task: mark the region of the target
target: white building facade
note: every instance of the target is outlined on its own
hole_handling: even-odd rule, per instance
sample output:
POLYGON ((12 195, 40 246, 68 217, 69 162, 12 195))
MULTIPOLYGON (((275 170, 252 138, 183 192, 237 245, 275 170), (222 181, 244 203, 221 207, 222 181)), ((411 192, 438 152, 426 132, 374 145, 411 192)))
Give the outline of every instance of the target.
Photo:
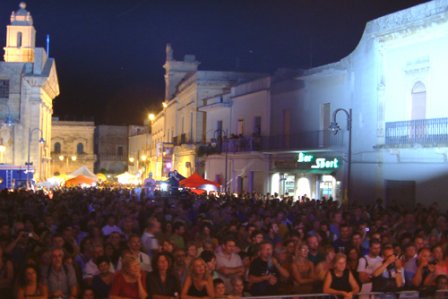
POLYGON ((243 73, 239 72, 209 71, 198 70, 199 63, 193 55, 186 55, 182 61, 175 60, 171 46, 167 45, 166 51, 165 74, 166 93, 162 111, 156 117, 152 125, 154 142, 151 160, 155 162, 153 172, 157 178, 166 176, 170 170, 176 170, 184 176, 189 176, 195 172, 204 173, 204 160, 197 154, 200 146, 204 144, 209 130, 206 126, 205 112, 199 111, 198 107, 203 105, 204 100, 214 96, 222 94, 230 90, 231 86, 261 76, 260 74, 243 73))
POLYGON ((58 78, 54 59, 48 57, 43 48, 36 48, 35 30, 30 12, 26 10, 26 6, 23 2, 19 10, 12 12, 10 25, 7 26, 7 35, 4 58, 4 62, 0 62, 0 117, 2 122, 6 122, 12 126, 2 125, 0 129, 0 139, 2 155, 2 163, 19 166, 24 166, 29 163, 30 170, 34 170, 34 179, 43 180, 51 176, 51 136, 53 105, 53 99, 59 95, 58 78))
MULTIPOLYGON (((445 71, 448 66, 448 0, 436 0, 379 18, 368 23, 362 38, 354 51, 338 62, 299 72, 295 75, 278 79, 273 76, 270 86, 269 129, 257 151, 262 154, 268 166, 265 188, 254 191, 288 193, 297 196, 306 195, 313 198, 330 197, 340 200, 346 199, 348 194, 349 131, 352 136, 351 175, 351 201, 356 202, 372 202, 378 198, 384 199, 387 204, 398 203, 410 207, 416 203, 443 199, 448 197, 448 191, 444 186, 448 179, 448 112, 446 108, 445 71), (347 117, 342 110, 335 116, 341 129, 336 135, 328 130, 333 118, 333 113, 340 108, 352 111, 351 131, 347 130, 347 117)), ((243 131, 244 137, 251 133, 240 129, 239 118, 235 113, 228 126, 231 132, 243 131)), ((222 107, 207 113, 207 118, 212 123, 216 121, 219 109, 229 112, 231 107, 222 107)), ((243 185, 242 191, 249 191, 248 186, 243 185)), ((261 104, 264 96, 260 94, 258 99, 261 104)), ((212 162, 214 158, 210 155, 206 160, 212 162)), ((232 94, 228 103, 234 103, 232 94)), ((246 168, 252 163, 248 160, 246 168)))

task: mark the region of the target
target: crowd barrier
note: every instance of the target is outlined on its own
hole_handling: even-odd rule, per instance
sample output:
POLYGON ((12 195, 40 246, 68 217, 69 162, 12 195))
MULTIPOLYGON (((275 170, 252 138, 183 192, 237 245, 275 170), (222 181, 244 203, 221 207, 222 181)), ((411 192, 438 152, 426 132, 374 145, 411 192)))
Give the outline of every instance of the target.
POLYGON ((321 293, 323 294, 306 294, 284 295, 264 296, 254 296, 244 297, 244 299, 338 299, 338 297, 334 295, 332 295, 321 293))
MULTIPOLYGON (((435 294, 422 296, 416 291, 402 291, 394 293, 383 293, 379 292, 361 293, 352 298, 365 299, 448 299, 448 290, 440 290, 433 293, 435 294)), ((319 294, 305 294, 285 295, 263 296, 254 296, 244 297, 244 299, 338 299, 338 296, 321 293, 319 294)))

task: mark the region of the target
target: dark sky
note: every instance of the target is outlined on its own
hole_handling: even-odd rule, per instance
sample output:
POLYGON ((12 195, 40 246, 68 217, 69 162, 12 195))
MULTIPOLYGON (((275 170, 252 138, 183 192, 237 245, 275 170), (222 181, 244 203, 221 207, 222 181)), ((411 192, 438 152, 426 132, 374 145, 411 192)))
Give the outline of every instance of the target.
MULTIPOLYGON (((59 77, 61 94, 54 102, 54 113, 62 119, 75 120, 94 118, 97 124, 141 124, 148 111, 157 112, 161 107, 164 92, 163 69, 166 42, 172 43, 175 58, 181 60, 185 54, 194 54, 201 63, 200 69, 219 70, 235 70, 271 72, 280 67, 305 68, 336 61, 347 55, 356 47, 367 21, 426 1, 416 0, 190 0, 29 0, 27 9, 31 12, 37 32, 37 46, 45 47, 45 37, 48 32, 51 36, 51 56, 55 58, 59 77)), ((5 46, 6 26, 9 22, 10 13, 18 8, 19 0, 0 0, 0 47, 5 46)))

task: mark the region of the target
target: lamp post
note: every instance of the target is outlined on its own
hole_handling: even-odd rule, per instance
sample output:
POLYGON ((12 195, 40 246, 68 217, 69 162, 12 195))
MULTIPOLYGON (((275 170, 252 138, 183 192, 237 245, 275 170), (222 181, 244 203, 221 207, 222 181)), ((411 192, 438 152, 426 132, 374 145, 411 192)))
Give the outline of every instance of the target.
POLYGON ((347 121, 346 128, 349 134, 348 147, 348 153, 347 180, 347 191, 348 203, 350 204, 352 199, 351 196, 351 178, 352 144, 352 109, 348 109, 348 110, 341 108, 334 110, 332 117, 332 121, 329 127, 329 130, 335 132, 335 136, 341 128, 340 127, 336 120, 338 112, 342 112, 346 115, 347 119, 347 121))
POLYGON ((30 159, 31 149, 31 145, 32 137, 34 132, 40 132, 41 134, 41 136, 38 141, 41 144, 45 143, 45 140, 42 135, 44 134, 40 128, 36 128, 32 129, 30 127, 29 131, 28 146, 28 154, 26 166, 27 172, 27 187, 29 188, 31 187, 30 182, 30 174, 29 176, 30 171, 30 167, 31 163, 30 159))
MULTIPOLYGON (((216 131, 215 129, 211 143, 212 147, 216 148, 216 147, 219 143, 219 149, 220 153, 222 152, 223 144, 223 135, 227 137, 227 131, 222 129, 217 129, 216 131)), ((225 161, 224 188, 224 192, 227 193, 227 185, 228 163, 228 144, 226 144, 225 151, 225 161)))

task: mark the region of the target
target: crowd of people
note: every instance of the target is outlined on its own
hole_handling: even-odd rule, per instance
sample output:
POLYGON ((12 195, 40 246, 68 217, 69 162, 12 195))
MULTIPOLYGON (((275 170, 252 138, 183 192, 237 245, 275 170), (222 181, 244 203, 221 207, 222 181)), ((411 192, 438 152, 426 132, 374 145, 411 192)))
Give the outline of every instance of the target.
POLYGON ((396 206, 384 207, 380 199, 372 205, 344 206, 333 200, 311 200, 305 197, 295 200, 291 197, 252 194, 215 196, 200 196, 184 192, 170 197, 152 193, 149 198, 125 189, 61 189, 50 196, 41 192, 15 191, 0 191, 0 294, 4 294, 2 298, 140 298, 168 299, 225 298, 289 294, 327 293, 344 299, 371 292, 396 292, 402 290, 417 290, 422 296, 432 296, 436 291, 448 288, 448 255, 447 214, 435 203, 427 207, 419 205, 413 208, 396 206))

